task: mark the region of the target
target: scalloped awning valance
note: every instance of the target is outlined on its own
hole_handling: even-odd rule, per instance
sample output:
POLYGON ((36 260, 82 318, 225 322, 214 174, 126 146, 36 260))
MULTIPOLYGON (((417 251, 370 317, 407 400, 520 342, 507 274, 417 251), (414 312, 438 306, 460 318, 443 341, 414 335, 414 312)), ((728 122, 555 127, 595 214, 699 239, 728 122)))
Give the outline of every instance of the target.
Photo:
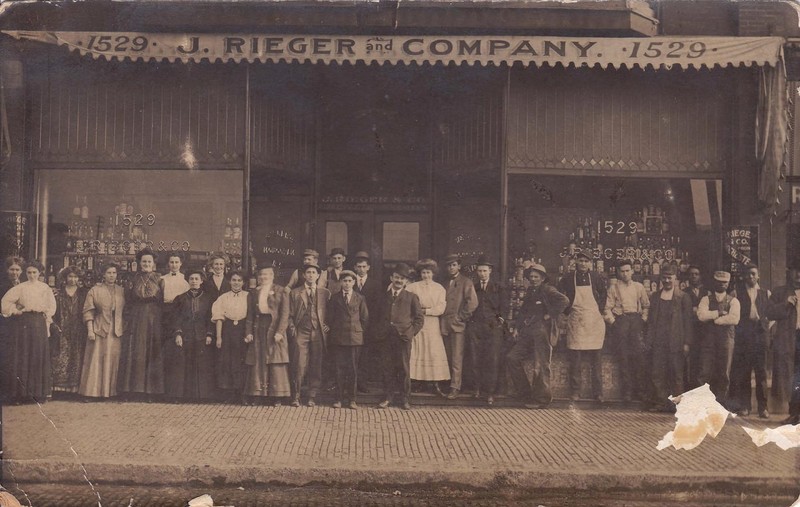
POLYGON ((775 66, 781 59, 784 39, 780 37, 675 37, 617 38, 497 36, 385 35, 309 35, 176 33, 4 31, 6 35, 22 40, 31 40, 62 46, 83 55, 110 60, 189 62, 257 62, 342 63, 391 64, 406 63, 490 65, 509 64, 535 65, 596 66, 616 68, 708 68, 734 66, 775 66))

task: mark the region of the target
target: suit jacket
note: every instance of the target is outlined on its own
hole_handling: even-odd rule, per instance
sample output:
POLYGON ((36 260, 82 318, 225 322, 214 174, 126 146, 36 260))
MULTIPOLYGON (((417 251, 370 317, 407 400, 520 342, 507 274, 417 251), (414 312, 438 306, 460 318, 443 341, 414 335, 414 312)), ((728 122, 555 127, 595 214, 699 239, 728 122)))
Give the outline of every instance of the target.
POLYGON ((503 317, 507 311, 507 299, 505 290, 502 286, 491 280, 487 282, 486 290, 482 290, 480 281, 474 282, 474 288, 476 295, 478 304, 474 312, 472 313, 470 323, 475 324, 487 325, 491 328, 498 328, 502 326, 503 322, 503 317))
POLYGON ((332 296, 328 306, 329 332, 329 340, 331 344, 345 346, 359 346, 364 344, 364 332, 367 328, 369 320, 368 308, 364 297, 354 290, 351 294, 349 305, 345 300, 344 293, 340 291, 332 296))
MULTIPOLYGON (((750 321, 750 316, 752 303, 748 293, 746 285, 739 283, 731 294, 738 299, 740 303, 740 326, 746 322, 750 321)), ((756 303, 756 307, 759 318, 759 328, 761 333, 766 334, 769 328, 769 320, 767 317, 768 295, 769 290, 762 288, 757 289, 756 303)))
POLYGON ((446 291, 446 308, 444 313, 440 319, 440 327, 443 335, 448 335, 454 333, 463 332, 467 323, 478 306, 478 301, 474 285, 471 279, 460 272, 453 281, 449 279, 444 280, 442 284, 446 291))
POLYGON ((555 347, 560 336, 560 331, 558 325, 558 318, 569 305, 569 299, 550 284, 545 282, 538 288, 529 287, 518 315, 516 326, 521 336, 526 337, 534 336, 533 332, 536 324, 536 316, 541 312, 542 318, 545 314, 550 316, 548 330, 550 345, 555 347), (542 303, 543 308, 537 308, 539 302, 542 303))
POLYGON ((691 296, 677 288, 674 288, 672 301, 661 300, 661 291, 654 292, 650 298, 650 309, 646 335, 648 342, 652 344, 655 338, 657 329, 667 326, 669 330, 670 341, 669 348, 672 352, 682 351, 684 345, 690 345, 694 342, 692 300, 691 296), (660 321, 661 305, 672 305, 672 312, 669 322, 660 321))
POLYGON ((334 267, 328 267, 326 271, 326 280, 325 287, 331 292, 332 296, 341 291, 342 286, 341 282, 337 276, 334 267))
POLYGON ((385 289, 385 285, 381 283, 375 275, 368 275, 367 279, 364 285, 360 290, 358 287, 358 278, 354 287, 354 291, 364 296, 368 309, 375 310, 379 299, 383 294, 385 289))
POLYGON ((266 364, 280 364, 289 362, 288 338, 287 331, 289 316, 289 294, 286 288, 276 284, 272 284, 267 300, 269 310, 266 314, 262 314, 258 306, 259 299, 263 286, 249 291, 248 311, 245 331, 247 335, 254 335, 254 341, 246 345, 245 364, 254 365, 256 360, 255 347, 254 342, 262 337, 256 336, 259 329, 259 321, 269 315, 273 317, 266 335, 266 364), (275 333, 279 333, 285 337, 281 342, 275 342, 275 333))
MULTIPOLYGON (((589 271, 589 275, 592 287, 592 294, 596 301, 601 314, 605 313, 605 307, 607 299, 607 285, 605 277, 594 271, 589 271)), ((576 292, 575 285, 575 278, 571 272, 563 276, 558 286, 558 291, 566 295, 569 300, 569 306, 564 312, 568 314, 574 301, 576 292)))
POLYGON ((797 313, 797 307, 788 303, 787 298, 794 293, 794 289, 789 286, 782 286, 777 288, 773 291, 768 303, 767 308, 766 315, 768 319, 776 321, 776 334, 775 338, 776 344, 779 342, 788 346, 787 352, 793 359, 795 355, 795 336, 797 313))
MULTIPOLYGON (((309 297, 306 291, 305 284, 292 290, 289 295, 289 321, 288 328, 292 334, 296 335, 296 331, 310 307, 309 297)), ((317 287, 316 291, 317 305, 316 303, 317 315, 320 326, 320 331, 323 337, 323 341, 326 341, 328 333, 324 330, 327 323, 327 308, 331 295, 328 289, 317 287)))
POLYGON ((231 290, 230 281, 230 277, 226 275, 224 277, 220 288, 218 290, 215 284, 213 278, 213 273, 207 277, 202 286, 203 291, 211 296, 212 303, 217 300, 220 295, 231 290))
POLYGON ((114 290, 114 300, 115 310, 112 317, 112 299, 111 294, 107 288, 101 284, 91 288, 87 294, 83 309, 83 322, 94 321, 93 327, 96 335, 102 337, 106 337, 113 327, 116 336, 121 337, 124 332, 124 325, 123 312, 125 305, 124 289, 120 286, 116 286, 114 290))
POLYGON ((403 289, 393 301, 392 290, 388 289, 379 299, 378 310, 375 316, 375 326, 376 338, 382 341, 389 337, 393 327, 404 341, 410 341, 423 328, 425 315, 417 295, 403 289))
MULTIPOLYGON (((299 269, 295 269, 292 273, 288 282, 287 283, 287 287, 292 290, 301 286, 305 284, 303 276, 299 269)), ((323 269, 317 281, 317 288, 326 288, 327 284, 327 277, 328 271, 323 269)))

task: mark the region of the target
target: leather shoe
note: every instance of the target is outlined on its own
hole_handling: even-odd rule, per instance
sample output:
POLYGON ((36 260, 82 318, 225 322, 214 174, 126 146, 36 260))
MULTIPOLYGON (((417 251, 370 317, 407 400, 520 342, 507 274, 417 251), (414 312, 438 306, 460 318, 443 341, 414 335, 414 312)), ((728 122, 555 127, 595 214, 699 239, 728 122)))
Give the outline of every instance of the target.
POLYGON ((476 399, 480 399, 481 397, 481 392, 480 390, 476 390, 474 393, 473 397, 476 399))
POLYGON ((381 402, 374 408, 381 409, 389 408, 388 407, 390 402, 388 401, 390 400, 385 400, 381 402))
POLYGON ((490 396, 487 397, 487 405, 491 407, 492 406, 494 405, 494 397, 490 395, 490 396))
POLYGON ((307 406, 310 407, 315 407, 316 405, 315 400, 313 399, 309 399, 307 402, 307 406))
POLYGON ((800 424, 800 415, 792 415, 779 422, 783 425, 795 425, 800 424))
POLYGON ((343 408, 342 407, 342 403, 339 401, 337 401, 332 404, 332 408, 337 409, 343 408))
POLYGON ((356 402, 355 401, 351 401, 348 406, 350 407, 348 408, 354 410, 358 409, 358 406, 356 402))
POLYGON ((411 410, 411 406, 409 402, 407 401, 406 401, 402 403, 401 408, 406 411, 411 410))
POLYGON ((770 416, 769 412, 765 409, 758 411, 758 417, 762 419, 768 419, 770 416))
POLYGON ((449 400, 453 400, 457 398, 459 394, 460 390, 458 389, 451 389, 450 393, 448 394, 446 398, 449 400))
POLYGON ((294 407, 300 407, 300 401, 297 399, 293 399, 291 403, 291 406, 294 407))

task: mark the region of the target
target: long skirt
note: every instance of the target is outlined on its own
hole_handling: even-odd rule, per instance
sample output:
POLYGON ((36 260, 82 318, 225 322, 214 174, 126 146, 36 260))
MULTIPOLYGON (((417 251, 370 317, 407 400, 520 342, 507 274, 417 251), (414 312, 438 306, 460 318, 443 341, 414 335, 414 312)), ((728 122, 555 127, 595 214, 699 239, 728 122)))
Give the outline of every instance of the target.
POLYGON ((239 321, 235 324, 233 320, 225 319, 222 328, 222 347, 216 351, 216 384, 219 389, 242 391, 244 378, 245 320, 239 321))
POLYGON ((165 393, 171 397, 193 399, 205 399, 212 398, 215 392, 214 363, 215 344, 206 345, 206 334, 196 335, 190 331, 183 334, 182 346, 178 348, 173 337, 165 343, 165 393))
POLYGON ((433 381, 450 380, 450 372, 446 351, 440 329, 438 316, 425 316, 423 329, 412 339, 410 361, 410 378, 416 380, 433 381))
POLYGON ((251 396, 289 397, 291 393, 288 362, 274 363, 270 361, 275 360, 268 355, 268 331, 272 320, 269 315, 261 315, 254 330, 254 341, 247 346, 247 365, 246 369, 244 394, 251 396))
POLYGON ((77 309, 76 313, 65 315, 61 325, 62 333, 58 340, 51 343, 51 360, 54 391, 71 392, 77 392, 81 379, 81 370, 86 338, 86 328, 82 320, 81 309, 77 309))
POLYGON ((87 340, 84 356, 79 394, 89 397, 107 398, 117 396, 117 385, 122 343, 120 338, 110 334, 104 337, 97 336, 94 340, 87 340))
POLYGON ((130 308, 130 317, 125 335, 123 336, 118 388, 122 392, 160 394, 164 393, 162 326, 160 304, 156 301, 133 303, 130 308))
POLYGON ((4 399, 11 400, 25 401, 32 398, 43 403, 51 393, 52 382, 51 377, 51 363, 48 330, 44 313, 26 312, 21 315, 12 317, 6 320, 6 330, 8 334, 5 344, 8 348, 2 351, 4 372, 3 378, 2 393, 4 399))

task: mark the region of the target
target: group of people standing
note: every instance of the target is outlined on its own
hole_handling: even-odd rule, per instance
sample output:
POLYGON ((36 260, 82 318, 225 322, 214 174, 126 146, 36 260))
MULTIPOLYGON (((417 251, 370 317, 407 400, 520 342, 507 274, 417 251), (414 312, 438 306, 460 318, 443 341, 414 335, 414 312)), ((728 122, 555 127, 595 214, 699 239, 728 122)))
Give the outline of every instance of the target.
POLYGON ((394 266, 387 281, 370 276, 370 256, 358 251, 350 270, 345 267, 346 252, 335 247, 322 269, 317 251, 305 250, 302 267, 293 273, 286 288, 276 283, 273 266, 258 268, 256 287, 245 291, 243 273, 228 273, 224 256, 212 256, 207 270, 182 270, 182 258, 176 254, 167 255, 168 273, 158 274, 155 253, 146 249, 137 253, 138 270, 126 288, 117 283, 118 267, 111 263, 101 268, 102 282, 92 287, 82 287, 82 272, 73 266, 59 272, 57 291, 41 281, 42 265, 15 257, 7 259, 2 298, 2 392, 6 401, 45 401, 54 390, 76 393, 88 400, 122 395, 135 399, 217 399, 313 406, 325 380, 336 386, 334 407, 358 408, 357 393, 364 391, 364 378, 377 370, 384 387, 379 409, 394 403, 410 410, 412 380, 427 384, 433 392, 452 400, 461 394, 465 366, 471 368, 476 396, 492 407, 507 370, 515 395, 531 408, 545 408, 553 400, 550 385, 552 352, 562 334, 566 335, 571 400, 580 399, 582 364, 588 358, 594 399, 603 402, 602 350, 609 334, 618 354, 623 400, 641 399, 651 410, 672 410, 667 397, 707 382, 721 403, 743 415, 750 414, 751 376, 755 371, 758 416, 767 418, 766 355, 774 321, 783 352, 772 368, 790 402, 790 421, 800 422, 800 323, 797 306, 800 295, 800 265, 790 265, 788 284, 771 293, 760 286, 758 266, 747 266, 740 283, 732 291, 730 272, 716 271, 712 290, 703 287, 699 268, 690 266, 683 281, 670 266, 661 271, 659 289, 650 293, 635 278, 631 261, 620 261, 613 280, 591 270, 591 252, 577 251, 575 269, 551 285, 544 265, 532 264, 524 271, 526 287, 521 306, 510 319, 508 290, 492 278, 493 264, 483 256, 475 264, 475 280, 463 273, 459 255, 446 256, 440 284, 438 262, 423 258, 413 269, 403 262, 394 266), (533 360, 533 379, 529 378, 523 364, 533 360))

